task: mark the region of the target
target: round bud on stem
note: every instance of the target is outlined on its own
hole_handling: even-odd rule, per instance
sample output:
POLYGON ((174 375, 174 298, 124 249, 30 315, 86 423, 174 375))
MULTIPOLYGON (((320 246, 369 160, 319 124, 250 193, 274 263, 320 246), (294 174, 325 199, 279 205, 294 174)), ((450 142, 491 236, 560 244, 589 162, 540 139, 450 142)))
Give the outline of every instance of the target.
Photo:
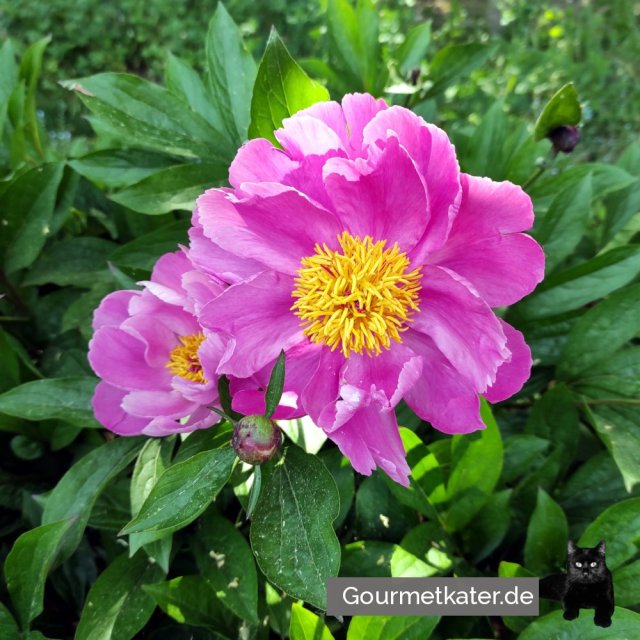
POLYGON ((569 125, 557 127, 547 135, 553 144, 555 152, 571 153, 580 141, 581 137, 580 129, 575 126, 567 126, 569 125))
POLYGON ((282 432, 274 421, 262 415, 251 415, 243 418, 235 424, 231 443, 240 460, 249 464, 256 465, 262 464, 272 458, 282 444, 282 432))

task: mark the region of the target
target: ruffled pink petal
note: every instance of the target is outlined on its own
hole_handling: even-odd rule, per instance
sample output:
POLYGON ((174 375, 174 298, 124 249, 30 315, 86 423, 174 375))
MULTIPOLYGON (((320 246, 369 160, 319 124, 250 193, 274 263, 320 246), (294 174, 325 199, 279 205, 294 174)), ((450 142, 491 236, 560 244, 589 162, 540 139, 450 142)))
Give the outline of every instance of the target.
POLYGON ((169 360, 171 351, 180 344, 176 334, 161 321, 150 315, 135 315, 123 322, 120 328, 142 341, 145 346, 145 359, 148 365, 152 367, 164 367, 169 360))
POLYGON ((345 95, 342 100, 342 106, 348 129, 349 137, 350 157, 354 157, 362 155, 363 151, 363 132, 366 126, 373 118, 377 113, 389 107, 383 99, 376 99, 369 94, 355 93, 345 95))
POLYGON ((480 417, 480 405, 479 398, 473 387, 444 356, 430 337, 413 330, 404 333, 404 341, 415 353, 420 354, 423 364, 422 375, 404 395, 404 399, 412 410, 420 417, 429 422, 437 429, 446 433, 469 433, 486 427, 480 417))
POLYGON ((298 319, 290 309, 293 302, 291 295, 294 285, 292 278, 275 272, 265 272, 248 281, 231 286, 218 297, 203 308, 200 319, 203 325, 212 331, 221 330, 232 339, 217 372, 242 377, 250 376, 275 359, 283 348, 287 350, 304 339, 298 319))
POLYGON ((497 183, 485 178, 478 178, 462 175, 463 194, 460 208, 447 242, 443 248, 429 257, 427 261, 449 268, 469 280, 491 307, 513 304, 532 291, 544 276, 544 251, 532 237, 512 231, 528 228, 534 218, 530 199, 519 187, 507 182, 497 183))
POLYGON ((286 153, 276 147, 268 140, 260 138, 245 142, 238 151, 229 169, 229 182, 235 188, 239 188, 243 182, 283 182, 286 175, 290 173, 297 165, 286 153))
POLYGON ((519 391, 525 383, 529 379, 532 365, 531 351, 524 339, 523 334, 504 321, 500 320, 502 327, 507 338, 507 346, 511 353, 511 358, 503 363, 498 369, 495 382, 487 390, 484 395, 487 400, 492 403, 500 402, 510 397, 519 391))
POLYGON ((211 189, 198 199, 200 218, 205 235, 221 247, 237 255, 254 259, 271 269, 292 275, 299 269, 302 257, 314 254, 315 244, 324 242, 335 247, 337 236, 341 230, 334 216, 294 189, 274 183, 247 183, 242 186, 246 196, 241 199, 219 189, 211 189))
POLYGON ((97 331, 90 342, 88 356, 90 364, 99 377, 114 386, 125 389, 138 390, 155 390, 168 388, 171 380, 171 373, 165 367, 151 367, 147 362, 145 357, 146 343, 119 328, 106 325, 97 331))
MULTIPOLYGON (((239 389, 232 392, 232 408, 239 413, 246 415, 264 414, 266 407, 265 394, 264 390, 250 389, 239 389)), ((303 410, 298 407, 297 398, 296 394, 289 392, 283 392, 281 400, 273 416, 274 420, 287 420, 301 417, 305 415, 303 410)))
POLYGON ((200 225, 190 227, 189 234, 190 242, 189 255, 191 260, 196 268, 213 278, 219 279, 223 282, 233 284, 256 275, 264 270, 264 266, 258 261, 242 257, 224 249, 205 236, 200 225))
POLYGON ((191 414, 198 406, 187 400, 179 393, 175 391, 132 391, 123 398, 121 405, 124 411, 135 417, 146 418, 152 418, 160 416, 173 419, 181 419, 191 414))
POLYGON ((158 259, 153 269, 150 281, 144 281, 139 283, 161 300, 169 304, 179 306, 185 306, 186 302, 186 293, 182 286, 181 280, 182 276, 185 272, 194 269, 188 258, 182 251, 176 251, 162 256, 158 259))
POLYGON ((132 298, 139 296, 141 292, 126 290, 121 290, 108 294, 101 302, 94 312, 93 319, 93 329, 97 330, 104 326, 119 326, 129 315, 128 307, 132 298))
POLYGON ((325 101, 316 103, 305 109, 298 111, 295 115, 296 118, 303 116, 307 116, 319 120, 328 126, 332 131, 336 133, 341 143, 342 148, 348 149, 350 145, 346 119, 344 111, 340 104, 334 101, 325 101))
POLYGON ((299 160, 310 155, 324 155, 333 151, 338 151, 346 153, 343 143, 338 134, 328 125, 315 117, 303 115, 297 115, 284 119, 282 128, 274 132, 275 137, 292 159, 299 160))
POLYGON ((505 335, 500 323, 487 304, 460 279, 456 279, 455 274, 440 267, 425 265, 423 269, 420 311, 413 317, 412 328, 431 337, 438 348, 457 370, 463 376, 469 381, 476 391, 482 393, 494 382, 497 369, 509 356, 505 335))
POLYGON ((223 292, 226 287, 219 280, 199 271, 192 270, 184 273, 181 280, 182 286, 187 295, 187 299, 184 308, 191 313, 197 316, 203 306, 223 292))
POLYGON ((92 406, 97 420, 105 427, 116 434, 124 436, 132 436, 141 434, 150 420, 146 419, 133 417, 122 409, 121 403, 127 392, 101 381, 97 386, 92 401, 92 406))
POLYGON ((413 248, 423 235, 428 219, 428 207, 427 198, 422 181, 411 158, 399 145, 396 139, 392 138, 388 142, 374 170, 364 175, 357 175, 355 180, 338 173, 329 173, 332 164, 327 163, 324 177, 326 189, 341 222, 352 235, 364 236, 371 235, 375 241, 386 240, 390 248, 396 241, 404 252, 413 248))
POLYGON ((338 446, 341 451, 350 461, 354 469, 364 475, 369 475, 375 467, 379 467, 393 480, 404 486, 409 486, 410 469, 406 461, 406 456, 400 436, 394 410, 380 411, 373 403, 359 410, 355 415, 338 430, 332 432, 328 435, 338 446))
POLYGON ((148 318, 144 320, 137 320, 132 323, 130 319, 125 322, 136 326, 138 331, 138 325, 153 322, 162 323, 165 327, 178 336, 185 336, 200 332, 200 327, 196 318, 190 313, 180 307, 168 304, 146 290, 138 297, 132 299, 129 309, 132 317, 148 318))
POLYGON ((434 125, 427 123, 414 113, 401 107, 393 106, 377 114, 366 126, 363 133, 363 142, 371 149, 376 149, 391 137, 396 137, 416 164, 426 186, 429 204, 429 222, 420 245, 421 251, 415 255, 415 263, 421 263, 426 255, 443 245, 456 213, 460 190, 459 167, 454 148, 444 131, 434 125))

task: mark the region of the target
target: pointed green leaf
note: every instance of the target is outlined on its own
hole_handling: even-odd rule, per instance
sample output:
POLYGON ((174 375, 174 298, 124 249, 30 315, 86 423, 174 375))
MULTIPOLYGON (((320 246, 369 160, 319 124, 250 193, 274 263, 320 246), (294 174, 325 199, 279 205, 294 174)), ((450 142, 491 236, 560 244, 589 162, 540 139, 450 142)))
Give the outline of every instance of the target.
POLYGON ((293 603, 291 610, 291 617, 289 633, 291 640, 335 640, 333 636, 321 618, 305 608, 299 603, 293 603))
POLYGON ((569 125, 576 125, 580 123, 581 117, 581 108, 576 90, 573 83, 568 83, 556 92, 545 106, 536 123, 533 134, 534 140, 540 140, 544 138, 552 131, 560 126, 569 125))
POLYGON ((279 404, 283 391, 285 375, 285 355, 283 350, 278 357, 271 373, 265 396, 266 404, 265 416, 269 418, 272 416, 279 404))

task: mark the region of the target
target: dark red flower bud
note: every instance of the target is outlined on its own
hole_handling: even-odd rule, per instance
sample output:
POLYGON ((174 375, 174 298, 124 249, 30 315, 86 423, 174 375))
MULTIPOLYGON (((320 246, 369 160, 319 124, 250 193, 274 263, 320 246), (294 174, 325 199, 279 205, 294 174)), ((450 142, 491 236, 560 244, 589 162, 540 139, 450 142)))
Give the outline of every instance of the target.
POLYGON ((243 418, 235 424, 232 439, 232 445, 240 460, 253 465, 258 465, 270 460, 282 445, 282 433, 276 422, 262 415, 252 415, 243 418))
POLYGON ((557 152, 571 153, 580 141, 581 137, 580 129, 575 126, 561 126, 554 129, 548 134, 549 139, 552 141, 554 149, 557 152))

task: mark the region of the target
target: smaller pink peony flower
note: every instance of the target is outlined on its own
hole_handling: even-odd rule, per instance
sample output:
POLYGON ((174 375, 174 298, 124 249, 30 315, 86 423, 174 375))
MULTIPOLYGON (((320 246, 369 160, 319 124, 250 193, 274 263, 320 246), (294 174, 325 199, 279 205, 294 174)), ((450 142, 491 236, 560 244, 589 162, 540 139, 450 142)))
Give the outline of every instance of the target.
POLYGON ((97 386, 93 400, 95 416, 108 429, 123 436, 140 435, 161 436, 209 427, 220 419, 207 408, 217 404, 217 365, 224 350, 222 340, 214 334, 207 339, 195 315, 201 306, 222 292, 223 285, 195 270, 185 254, 180 251, 162 256, 156 263, 150 282, 145 282, 143 291, 118 291, 106 296, 94 314, 94 335, 89 345, 89 362, 101 381, 97 386))
POLYGON ((530 374, 531 356, 522 334, 498 318, 490 308, 512 304, 531 292, 544 275, 544 256, 540 245, 522 232, 532 227, 533 213, 530 199, 518 185, 461 174, 454 148, 445 133, 405 108, 388 106, 368 95, 347 95, 341 103, 319 103, 285 120, 275 135, 282 149, 263 139, 251 140, 240 149, 230 169, 230 189, 210 189, 197 200, 190 249, 200 270, 222 276, 230 286, 200 310, 201 325, 229 338, 216 372, 251 381, 236 382, 234 404, 250 414, 261 411, 253 383, 263 390, 267 373, 282 349, 287 355, 285 390, 290 415, 308 414, 364 475, 379 466, 395 481, 407 485, 409 472, 393 409, 401 399, 434 427, 448 433, 467 433, 484 427, 479 410, 479 394, 496 403, 518 392, 530 374))

